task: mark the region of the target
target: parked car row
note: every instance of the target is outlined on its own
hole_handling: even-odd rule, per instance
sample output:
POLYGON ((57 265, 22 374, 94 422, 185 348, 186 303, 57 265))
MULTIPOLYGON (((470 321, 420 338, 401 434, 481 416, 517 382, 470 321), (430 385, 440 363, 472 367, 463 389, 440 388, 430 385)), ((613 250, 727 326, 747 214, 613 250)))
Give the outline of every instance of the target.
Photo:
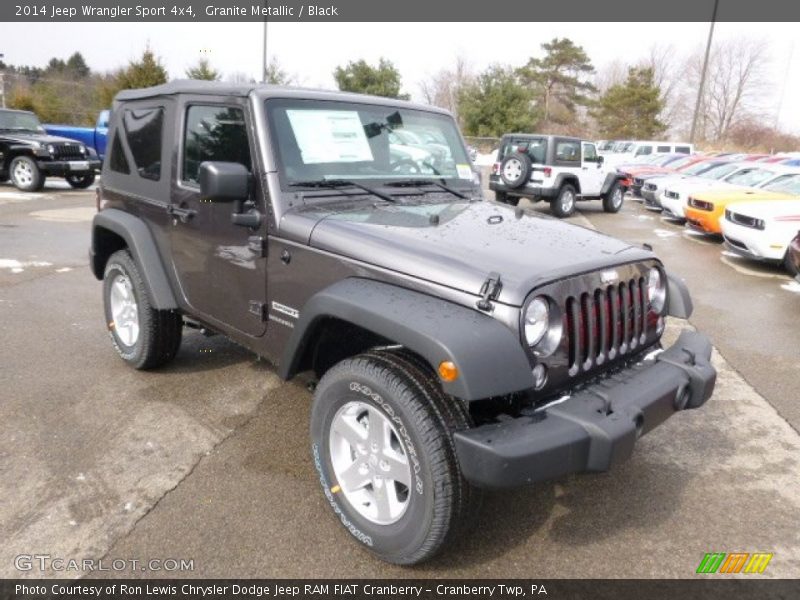
POLYGON ((662 213, 666 217, 693 230, 707 235, 721 237, 729 250, 745 257, 784 265, 788 272, 798 277, 798 258, 792 247, 800 246, 797 237, 800 226, 800 160, 793 156, 744 155, 735 154, 694 155, 682 158, 667 154, 647 161, 619 166, 620 173, 632 181, 631 192, 642 201, 648 209, 662 213))

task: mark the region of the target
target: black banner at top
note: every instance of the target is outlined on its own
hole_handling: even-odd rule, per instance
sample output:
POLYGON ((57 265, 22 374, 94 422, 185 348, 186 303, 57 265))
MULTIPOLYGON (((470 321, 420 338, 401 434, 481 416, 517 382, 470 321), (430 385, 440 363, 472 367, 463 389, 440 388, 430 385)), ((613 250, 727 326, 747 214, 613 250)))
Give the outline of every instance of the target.
POLYGON ((800 2, 793 0, 496 0, 487 1, 465 0, 210 0, 1 0, 0 5, 0 22, 175 22, 260 21, 293 22, 531 22, 602 22, 610 25, 606 35, 624 35, 624 22, 706 22, 711 20, 717 2, 716 20, 732 22, 783 22, 800 21, 800 2))

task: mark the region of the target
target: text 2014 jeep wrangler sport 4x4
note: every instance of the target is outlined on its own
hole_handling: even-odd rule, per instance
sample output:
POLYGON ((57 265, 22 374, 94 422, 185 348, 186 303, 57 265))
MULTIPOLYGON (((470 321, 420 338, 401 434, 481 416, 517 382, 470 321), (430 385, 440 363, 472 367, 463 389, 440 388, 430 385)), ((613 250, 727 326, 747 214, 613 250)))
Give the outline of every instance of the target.
POLYGON ((605 168, 603 157, 598 154, 595 143, 571 137, 533 134, 506 134, 501 140, 496 161, 493 166, 489 186, 498 201, 514 205, 523 197, 536 201, 543 200, 549 201, 552 213, 561 218, 573 215, 578 200, 602 200, 603 209, 607 212, 616 213, 622 207, 624 195, 629 182, 617 170, 605 168))
POLYGON ((176 355, 185 323, 220 332, 273 362, 284 379, 309 370, 318 376, 310 427, 310 446, 320 485, 331 510, 355 539, 385 560, 409 565, 429 557, 473 520, 481 489, 517 486, 577 472, 606 470, 632 453, 636 440, 675 412, 701 406, 716 384, 709 341, 699 333, 684 331, 673 346, 662 351, 660 341, 666 315, 689 317, 692 305, 684 284, 669 275, 652 252, 591 231, 510 207, 483 201, 455 121, 446 111, 383 98, 275 87, 175 82, 160 87, 120 92, 114 104, 91 247, 91 268, 102 282, 106 321, 115 349, 129 365, 143 370, 166 364, 176 355), (423 133, 442 148, 434 165, 423 154, 413 168, 392 149, 389 133, 402 129, 423 133))

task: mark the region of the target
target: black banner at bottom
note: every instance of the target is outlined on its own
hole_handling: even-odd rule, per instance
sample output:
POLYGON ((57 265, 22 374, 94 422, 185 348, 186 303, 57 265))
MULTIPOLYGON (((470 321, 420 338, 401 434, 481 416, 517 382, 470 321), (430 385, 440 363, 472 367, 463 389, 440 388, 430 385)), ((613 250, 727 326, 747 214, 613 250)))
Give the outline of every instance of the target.
POLYGON ((737 600, 793 599, 800 598, 800 580, 739 579, 715 577, 689 580, 593 580, 587 579, 559 580, 555 579, 459 580, 410 579, 406 580, 312 580, 248 579, 212 580, 142 579, 0 580, 0 599, 5 600, 127 600, 150 599, 189 600, 261 600, 273 598, 277 600, 384 600, 407 599, 430 600, 515 600, 519 598, 568 600, 579 599, 704 600, 708 599, 737 600))

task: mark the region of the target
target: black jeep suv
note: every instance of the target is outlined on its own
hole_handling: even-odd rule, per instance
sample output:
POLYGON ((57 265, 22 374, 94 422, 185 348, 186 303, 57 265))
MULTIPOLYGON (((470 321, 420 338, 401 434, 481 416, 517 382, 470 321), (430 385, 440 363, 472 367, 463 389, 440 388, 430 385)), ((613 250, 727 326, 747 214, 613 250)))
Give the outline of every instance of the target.
POLYGON ((42 189, 48 176, 64 177, 73 188, 86 188, 94 183, 96 173, 102 164, 93 149, 71 139, 48 135, 33 112, 0 109, 0 182, 10 180, 20 191, 37 191, 42 189))
POLYGON ((602 471, 631 455, 637 439, 678 411, 700 407, 710 397, 716 381, 707 338, 686 330, 668 350, 659 345, 667 315, 688 318, 692 303, 682 281, 669 275, 653 252, 567 223, 483 200, 455 119, 444 110, 384 98, 277 87, 175 82, 156 88, 120 92, 115 100, 91 243, 91 268, 102 284, 106 323, 116 352, 135 369, 165 366, 178 352, 184 325, 220 332, 271 361, 284 379, 305 371, 317 377, 310 427, 310 449, 323 493, 333 513, 355 539, 385 560, 408 565, 429 558, 473 519, 483 489, 516 486, 583 471, 602 471), (434 166, 426 153, 398 153, 392 146, 398 130, 435 140, 440 149, 434 166))

